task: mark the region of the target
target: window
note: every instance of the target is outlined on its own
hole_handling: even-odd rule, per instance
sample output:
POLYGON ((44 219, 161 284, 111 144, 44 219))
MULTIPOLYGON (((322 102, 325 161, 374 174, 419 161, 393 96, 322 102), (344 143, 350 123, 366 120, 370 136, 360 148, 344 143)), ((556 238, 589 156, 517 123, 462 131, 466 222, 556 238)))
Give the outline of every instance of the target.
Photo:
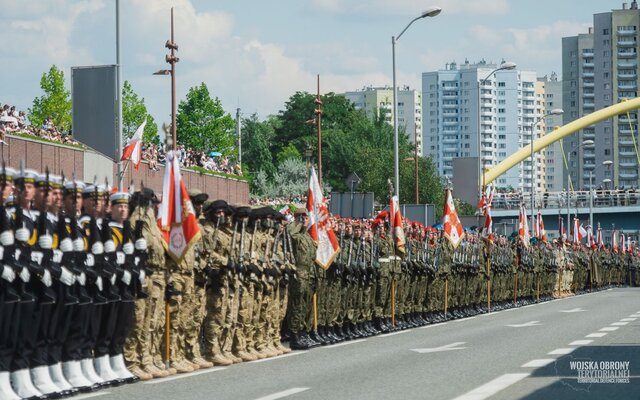
POLYGON ((603 41, 603 45, 608 46, 610 44, 610 40, 606 39, 604 40, 603 41))
POLYGON ((603 75, 604 78, 609 78, 609 73, 607 72, 606 71, 603 75))
POLYGON ((606 156, 610 155, 610 149, 604 149, 604 155, 606 156))
POLYGON ((603 29, 603 35, 609 35, 609 29, 603 29))
POLYGON ((506 85, 506 83, 504 82, 498 82, 498 87, 505 87, 506 85))

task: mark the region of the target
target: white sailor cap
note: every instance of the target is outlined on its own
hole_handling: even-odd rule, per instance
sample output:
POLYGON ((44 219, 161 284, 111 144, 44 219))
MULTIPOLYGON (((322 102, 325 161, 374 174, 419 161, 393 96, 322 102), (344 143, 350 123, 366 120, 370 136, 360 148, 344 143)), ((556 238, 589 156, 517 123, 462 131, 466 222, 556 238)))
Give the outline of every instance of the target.
POLYGON ((119 191, 114 193, 110 196, 110 200, 112 204, 128 204, 130 197, 130 193, 126 192, 119 191))

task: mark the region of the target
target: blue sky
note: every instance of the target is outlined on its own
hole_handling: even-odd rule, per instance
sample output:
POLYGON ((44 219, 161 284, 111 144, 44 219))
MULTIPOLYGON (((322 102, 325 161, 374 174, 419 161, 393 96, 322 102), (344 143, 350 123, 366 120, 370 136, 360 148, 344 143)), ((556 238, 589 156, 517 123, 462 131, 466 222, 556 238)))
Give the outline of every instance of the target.
MULTIPOLYGON (((276 0, 272 1, 168 0, 120 0, 123 76, 145 100, 150 111, 159 123, 170 119, 170 86, 168 77, 151 76, 152 72, 164 67, 164 41, 169 38, 169 8, 174 5, 176 18, 176 40, 180 46, 177 74, 178 98, 182 100, 189 87, 205 82, 213 95, 220 98, 226 110, 233 114, 239 106, 245 116, 257 112, 261 118, 278 112, 294 91, 315 91, 315 75, 321 74, 321 91, 342 91, 358 89, 368 85, 391 85, 391 36, 398 34, 411 19, 429 6, 438 5, 444 9, 438 17, 417 21, 397 44, 398 84, 419 87, 421 72, 443 68, 446 62, 510 60, 517 63, 520 69, 536 71, 540 77, 553 71, 561 74, 561 37, 586 32, 592 21, 592 14, 621 8, 622 1, 602 0, 425 0, 276 0)), ((0 55, 3 65, 0 81, 0 102, 14 104, 25 111, 40 94, 39 83, 40 75, 54 63, 62 68, 68 80, 71 66, 115 64, 115 0, 0 0, 0 55)))

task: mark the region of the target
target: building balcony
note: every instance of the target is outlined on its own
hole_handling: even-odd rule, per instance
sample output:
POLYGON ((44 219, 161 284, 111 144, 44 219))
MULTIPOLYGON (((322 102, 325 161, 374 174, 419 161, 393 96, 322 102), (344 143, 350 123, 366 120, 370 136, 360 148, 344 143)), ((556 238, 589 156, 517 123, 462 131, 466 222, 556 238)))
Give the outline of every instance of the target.
POLYGON ((617 30, 618 35, 621 36, 632 36, 636 34, 638 30, 625 28, 621 28, 617 30))
POLYGON ((594 72, 582 72, 582 77, 589 78, 593 78, 595 76, 594 72))
POLYGON ((583 155, 583 159, 595 159, 596 156, 595 153, 584 153, 583 155))
POLYGON ((627 73, 621 74, 623 73, 618 74, 618 78, 621 79, 636 79, 637 77, 637 75, 634 71, 634 73, 627 73))
POLYGON ((619 153, 620 156, 635 156, 635 152, 632 150, 620 150, 619 153))
POLYGON ((637 166, 638 165, 634 162, 620 162, 619 165, 619 167, 624 168, 636 168, 637 166))
POLYGON ((637 41, 634 39, 625 38, 623 39, 618 39, 617 44, 621 47, 634 47, 637 45, 637 41))
POLYGON ((635 68, 637 65, 637 61, 633 60, 619 60, 617 64, 618 67, 625 68, 635 68))
POLYGON ((595 96, 596 95, 592 92, 583 92, 583 97, 586 98, 594 98, 595 96))
POLYGON ((442 108, 449 109, 457 109, 459 105, 458 104, 454 104, 448 103, 450 104, 444 103, 442 104, 442 108))
POLYGON ((456 126, 460 123, 457 121, 443 121, 443 126, 456 126))
POLYGON ((442 96, 443 99, 458 99, 458 96, 456 92, 455 94, 449 93, 443 93, 442 96))
POLYGON ((618 87, 619 90, 634 90, 637 88, 637 84, 636 83, 626 82, 623 83, 619 82, 618 87))
POLYGON ((595 82, 583 82, 583 87, 587 87, 592 88, 595 86, 594 83, 595 82))
POLYGON ((582 65, 583 67, 588 68, 594 68, 595 66, 595 64, 591 61, 587 62, 583 62, 582 65))
POLYGON ((637 131, 638 130, 634 129, 633 130, 629 128, 628 124, 626 125, 620 125, 619 128, 619 133, 623 135, 629 135, 633 134, 635 135, 637 131))
POLYGON ((594 56, 594 52, 593 51, 589 51, 583 50, 582 55, 582 57, 592 57, 594 56))
POLYGON ((635 58, 637 57, 637 53, 633 51, 619 51, 617 52, 618 58, 635 58))
POLYGON ((637 173, 627 172, 620 172, 619 174, 619 178, 622 179, 633 180, 637 180, 638 176, 637 173))
POLYGON ((618 119, 618 123, 620 124, 624 124, 628 125, 629 123, 634 124, 635 124, 637 120, 636 118, 632 118, 630 119, 625 116, 626 117, 621 117, 618 119))
POLYGON ((584 103, 583 101, 583 108, 595 108, 595 103, 592 101, 588 101, 590 102, 585 101, 584 103))
POLYGON ((458 139, 454 137, 451 137, 447 138, 443 138, 442 141, 445 144, 456 144, 458 143, 458 139))

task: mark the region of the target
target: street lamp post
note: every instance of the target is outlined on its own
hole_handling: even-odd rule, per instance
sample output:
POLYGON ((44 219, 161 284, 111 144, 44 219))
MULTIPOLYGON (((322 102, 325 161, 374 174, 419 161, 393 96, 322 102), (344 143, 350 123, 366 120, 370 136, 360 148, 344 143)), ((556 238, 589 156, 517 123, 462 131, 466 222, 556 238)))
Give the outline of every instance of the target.
MULTIPOLYGON (((589 183, 590 187, 589 200, 589 217, 590 225, 593 230, 593 197, 594 189, 593 174, 597 168, 590 170, 589 183)), ((603 161, 601 166, 605 166, 609 167, 613 164, 613 160, 606 160, 604 161, 603 161)))
POLYGON ((399 197, 399 159, 398 136, 397 99, 396 69, 395 54, 395 44, 409 27, 416 21, 426 17, 434 17, 441 13, 442 9, 439 7, 430 7, 419 16, 410 21, 408 25, 396 36, 392 36, 392 53, 393 97, 393 109, 394 131, 394 169, 395 191, 395 195, 399 197))
MULTIPOLYGON (((503 62, 500 66, 489 73, 485 78, 478 81, 477 103, 477 161, 478 183, 478 204, 481 198, 484 188, 484 163, 482 162, 481 139, 482 124, 481 117, 481 89, 489 78, 499 71, 504 70, 512 70, 516 68, 517 64, 510 62, 503 62)), ((480 227, 480 214, 477 212, 477 226, 480 227)))
MULTIPOLYGON (((573 148, 568 151, 567 160, 567 171, 568 183, 571 178, 570 173, 569 166, 570 168, 571 153, 576 150, 584 146, 594 145, 594 140, 584 140, 581 144, 573 148)), ((568 232, 570 232, 571 221, 570 218, 570 198, 571 188, 567 184, 567 240, 568 238, 568 232)), ((576 207, 577 209, 577 204, 576 207)))
POLYGON ((536 165, 534 157, 534 131, 536 126, 544 119, 549 116, 554 115, 561 115, 564 111, 561 109, 552 109, 551 111, 537 118, 531 126, 530 133, 530 141, 531 153, 530 157, 531 171, 530 175, 531 185, 531 190, 530 194, 531 198, 531 206, 530 210, 531 214, 530 218, 531 224, 530 223, 532 232, 535 232, 534 220, 535 208, 535 204, 534 200, 535 194, 535 169, 536 165))
POLYGON ((169 70, 165 69, 155 72, 154 75, 171 75, 171 89, 172 103, 171 140, 171 144, 172 150, 176 150, 177 143, 176 134, 177 130, 176 121, 176 82, 175 65, 179 60, 175 53, 178 49, 178 45, 174 42, 174 30, 173 7, 171 9, 171 39, 165 43, 165 47, 170 50, 170 53, 165 56, 165 61, 171 65, 171 69, 169 70))

